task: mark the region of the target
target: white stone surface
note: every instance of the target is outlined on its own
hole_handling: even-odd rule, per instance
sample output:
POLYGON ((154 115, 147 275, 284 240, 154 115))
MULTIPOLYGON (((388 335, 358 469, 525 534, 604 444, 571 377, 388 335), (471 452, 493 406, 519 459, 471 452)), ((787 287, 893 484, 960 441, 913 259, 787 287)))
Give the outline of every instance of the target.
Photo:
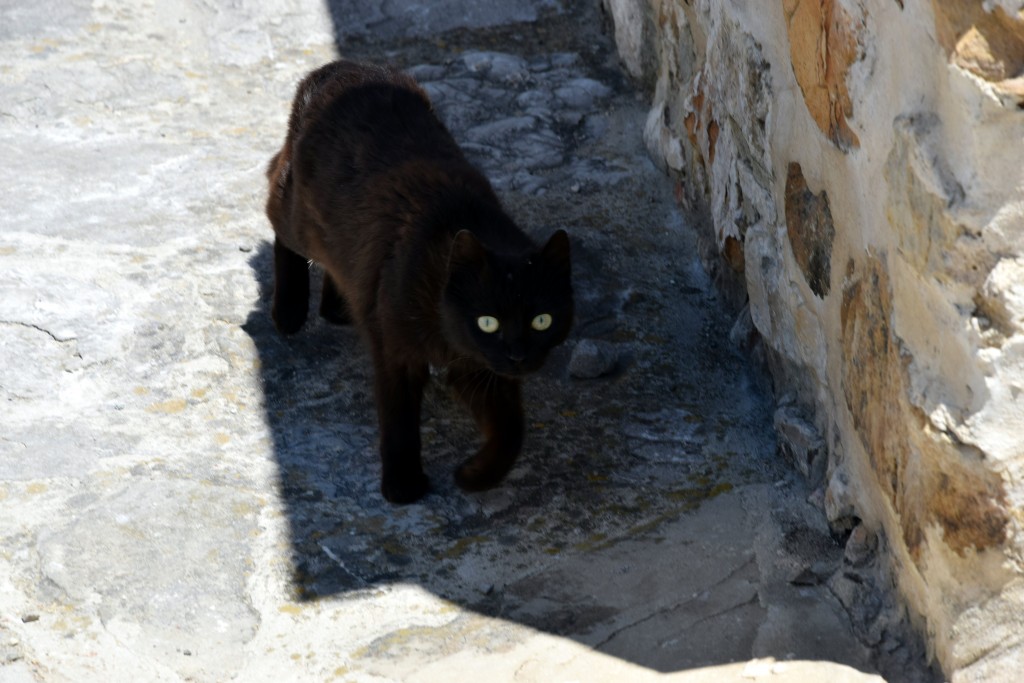
MULTIPOLYGON (((719 314, 667 182, 645 157, 640 136, 645 107, 609 68, 613 49, 601 36, 596 5, 541 2, 181 2, 48 0, 0 4, 0 273, 0 681, 446 681, 467 679, 629 681, 877 681, 872 660, 826 580, 851 570, 797 477, 775 453, 771 414, 757 376, 725 341, 731 322, 719 314), (372 383, 357 333, 316 320, 289 340, 274 334, 267 312, 270 229, 263 214, 265 164, 282 141, 294 85, 307 71, 333 58, 339 43, 349 56, 387 57, 413 70, 436 99, 436 108, 527 229, 540 236, 562 226, 572 233, 579 324, 574 337, 614 342, 623 367, 615 376, 577 383, 568 379, 569 344, 525 387, 530 433, 522 461, 502 488, 472 497, 456 490, 450 472, 476 441, 474 427, 440 389, 427 393, 423 435, 433 493, 417 506, 391 507, 379 498, 372 383)), ((885 646, 908 653, 905 672, 920 672, 913 643, 889 640, 885 646)), ((869 586, 871 599, 890 600, 884 586, 869 586)))

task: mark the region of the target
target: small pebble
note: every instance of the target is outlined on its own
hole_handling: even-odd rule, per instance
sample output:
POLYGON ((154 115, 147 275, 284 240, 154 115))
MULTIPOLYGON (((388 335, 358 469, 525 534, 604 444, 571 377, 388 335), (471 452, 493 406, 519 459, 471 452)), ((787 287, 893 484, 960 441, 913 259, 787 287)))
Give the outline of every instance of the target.
POLYGON ((570 375, 575 378, 584 379, 591 379, 599 377, 613 371, 618 361, 618 353, 613 345, 603 341, 584 339, 579 342, 574 349, 569 364, 570 375))
POLYGON ((821 579, 809 568, 804 568, 800 573, 790 580, 790 584, 798 586, 815 586, 821 584, 821 579))
POLYGON ((877 544, 877 539, 876 535, 872 533, 862 524, 858 524, 851 533, 844 550, 844 557, 852 566, 861 566, 865 564, 873 557, 877 544))
POLYGON ((573 193, 577 193, 580 191, 581 187, 579 183, 573 183, 570 188, 570 189, 573 193))

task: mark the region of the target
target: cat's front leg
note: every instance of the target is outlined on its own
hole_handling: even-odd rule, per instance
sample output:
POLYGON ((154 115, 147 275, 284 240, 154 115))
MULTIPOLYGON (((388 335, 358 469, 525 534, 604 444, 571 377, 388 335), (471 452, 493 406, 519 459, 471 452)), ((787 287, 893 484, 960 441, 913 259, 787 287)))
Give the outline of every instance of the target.
POLYGON ((460 372, 450 372, 448 379, 456 394, 471 410, 484 437, 484 444, 474 456, 466 460, 455 472, 455 481, 465 491, 481 491, 497 486, 513 466, 522 446, 524 425, 519 381, 503 377, 485 369, 460 372))
POLYGON ((425 495, 429 488, 429 482, 421 467, 420 412, 423 389, 429 377, 428 367, 412 368, 390 365, 380 352, 375 360, 376 372, 375 385, 380 435, 380 450, 382 467, 381 492, 385 499, 393 503, 403 504, 413 502, 425 495))

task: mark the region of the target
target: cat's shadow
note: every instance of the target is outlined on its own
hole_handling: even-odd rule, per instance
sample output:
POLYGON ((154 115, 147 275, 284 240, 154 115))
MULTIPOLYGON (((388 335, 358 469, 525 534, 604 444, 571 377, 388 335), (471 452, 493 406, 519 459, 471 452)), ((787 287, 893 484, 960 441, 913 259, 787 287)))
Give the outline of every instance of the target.
MULTIPOLYGON (((571 636, 610 616, 609 610, 591 605, 563 604, 535 613, 501 589, 535 573, 538 568, 523 557, 540 553, 549 563, 557 560, 557 549, 573 543, 573 537, 593 527, 593 509, 579 516, 579 503, 569 503, 582 475, 578 453, 551 444, 552 440, 580 440, 571 423, 572 407, 538 409, 537 393, 544 395, 556 384, 567 384, 568 348, 556 349, 544 370, 527 382, 525 395, 529 430, 524 455, 503 486, 491 492, 470 495, 459 490, 451 479, 454 468, 480 441, 471 418, 437 381, 430 382, 424 400, 424 466, 433 486, 430 494, 416 505, 393 506, 380 495, 376 424, 369 356, 356 329, 327 323, 317 316, 318 296, 311 296, 309 318, 300 333, 285 337, 275 330, 270 317, 273 248, 264 241, 248 259, 261 289, 259 301, 243 327, 255 343, 265 408, 278 474, 278 491, 283 500, 291 533, 294 598, 312 600, 392 582, 418 582, 434 593, 482 613, 511 618, 543 630, 571 636)), ((601 469, 613 463, 595 459, 587 472, 591 478, 602 479, 601 469)), ((319 275, 314 269, 310 291, 317 292, 319 275)), ((590 498, 587 508, 602 501, 590 498)))
MULTIPOLYGON (((757 566, 750 557, 717 550, 734 544, 726 521, 717 541, 673 522, 711 498, 728 475, 723 463, 712 463, 700 439, 701 426, 655 439, 642 448, 670 448, 671 462, 658 462, 659 454, 639 455, 628 431, 663 430, 662 420, 679 418, 669 407, 680 401, 672 368, 662 368, 656 379, 633 368, 619 376, 592 382, 571 381, 566 370, 573 338, 550 358, 546 368, 523 385, 528 430, 523 455, 503 485, 490 492, 466 495, 453 484, 452 471, 480 442, 472 420, 435 380, 424 399, 423 460, 433 491, 415 505, 389 505, 380 494, 376 422, 369 357, 355 328, 328 324, 317 316, 318 297, 314 294, 306 327, 293 336, 281 337, 270 322, 273 247, 264 242, 249 259, 262 295, 243 327, 255 343, 281 497, 290 527, 294 600, 336 598, 387 584, 415 584, 466 609, 572 639, 593 648, 663 673, 749 658, 750 642, 737 620, 745 609, 756 632, 763 608, 748 600, 709 622, 702 599, 679 597, 690 575, 712 572, 707 584, 729 582, 725 593, 747 594, 756 583, 757 566), (703 557, 690 551, 695 543, 702 547, 703 557)), ((573 264, 579 329, 597 330, 625 288, 594 251, 573 242, 573 264)), ((712 376, 703 379, 710 387, 719 380, 712 376)))

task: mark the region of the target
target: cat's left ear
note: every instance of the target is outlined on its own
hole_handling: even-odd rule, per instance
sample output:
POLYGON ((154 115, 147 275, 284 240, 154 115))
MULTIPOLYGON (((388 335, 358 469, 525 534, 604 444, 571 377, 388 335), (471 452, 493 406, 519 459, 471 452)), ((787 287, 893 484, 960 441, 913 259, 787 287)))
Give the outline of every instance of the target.
POLYGON ((568 275, 571 271, 571 264, 570 243, 569 238, 565 230, 558 229, 551 237, 543 248, 541 254, 545 262, 568 275))
POLYGON ((486 262, 486 254, 484 248, 474 234, 468 230, 463 229, 456 234, 453 240, 449 256, 448 267, 449 273, 460 267, 470 267, 476 270, 482 269, 486 262))

